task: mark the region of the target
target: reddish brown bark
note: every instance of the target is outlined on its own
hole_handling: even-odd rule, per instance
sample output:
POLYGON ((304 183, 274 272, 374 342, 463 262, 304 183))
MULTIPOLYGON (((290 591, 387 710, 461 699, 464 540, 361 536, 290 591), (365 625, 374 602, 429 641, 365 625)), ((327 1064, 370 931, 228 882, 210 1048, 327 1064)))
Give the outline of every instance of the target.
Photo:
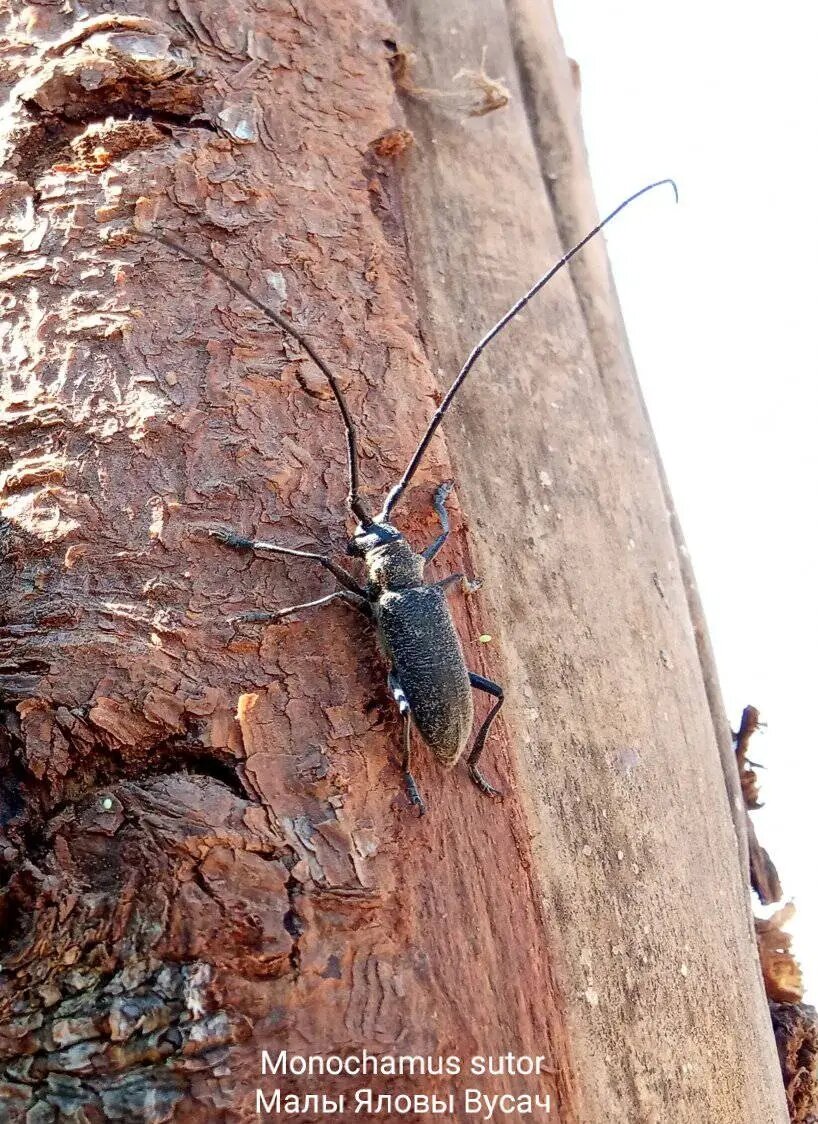
MULTIPOLYGON (((227 525, 290 543, 343 548, 343 438, 335 408, 311 366, 239 298, 134 233, 134 211, 179 234, 291 313, 341 372, 362 430, 367 489, 381 493, 407 458, 435 390, 413 328, 415 317, 389 158, 378 155, 378 138, 396 122, 382 10, 339 4, 235 6, 227 22, 222 4, 141 7, 139 29, 98 31, 90 40, 57 8, 33 8, 26 36, 13 27, 12 78, 26 82, 25 101, 16 104, 6 196, 17 209, 5 286, 12 385, 5 425, 8 604, 4 624, 5 752, 10 782, 3 993, 5 1057, 20 1059, 4 1090, 9 1105, 82 1105, 91 1118, 115 1115, 127 1099, 134 1119, 231 1119, 252 1107, 261 1050, 548 1054, 571 1117, 545 934, 529 884, 527 830, 513 796, 502 809, 481 798, 460 773, 445 775, 423 758, 417 768, 432 814, 421 824, 407 806, 396 765, 397 725, 372 637, 350 611, 335 606, 277 627, 235 627, 229 618, 243 609, 293 602, 328 588, 321 571, 238 556, 207 540, 208 527, 227 525), (119 120, 140 107, 152 111, 153 123, 119 120), (43 49, 70 34, 70 48, 43 49), (147 73, 142 56, 162 60, 147 73)), ((433 533, 429 485, 451 474, 439 442, 410 498, 404 524, 419 540, 433 533)), ((472 637, 484 630, 478 604, 455 607, 475 667, 483 663, 472 637)), ((513 791, 513 769, 499 736, 488 768, 513 791)), ((456 504, 456 529, 443 566, 469 565, 456 504)))
MULTIPOLYGON (((344 548, 344 451, 338 415, 320 379, 296 348, 221 285, 140 236, 135 227, 153 220, 285 308, 340 371, 361 430, 367 490, 379 497, 406 461, 438 390, 418 334, 414 276, 429 350, 448 372, 474 335, 532 275, 532 260, 559 249, 518 88, 508 116, 463 122, 442 107, 408 107, 420 144, 409 148, 388 65, 396 39, 412 38, 433 88, 447 88, 455 69, 436 5, 397 5, 398 28, 378 0, 145 2, 84 25, 57 6, 20 7, 7 21, 5 79, 13 111, 6 121, 3 361, 11 374, 2 429, 7 600, 2 635, 4 830, 2 1041, 8 1119, 233 1120, 253 1115, 260 1053, 543 1054, 550 1071, 534 1087, 556 1094, 551 1120, 689 1119, 718 1105, 722 1121, 783 1120, 771 1038, 756 1022, 760 988, 738 888, 739 865, 680 580, 666 605, 646 604, 642 581, 659 562, 677 580, 671 539, 651 521, 664 502, 628 371, 611 416, 593 379, 566 397, 552 500, 564 525, 544 531, 541 413, 559 392, 567 355, 536 334, 508 350, 508 397, 471 397, 449 429, 475 533, 453 497, 454 532, 436 573, 479 565, 495 586, 490 600, 453 601, 472 668, 507 679, 512 700, 487 753, 487 769, 510 794, 497 806, 419 753, 417 774, 431 807, 423 822, 409 811, 397 767, 398 726, 371 633, 343 606, 267 628, 230 623, 239 611, 300 601, 331 587, 319 571, 232 554, 206 537, 218 524, 296 545, 344 548), (660 696, 672 732, 690 709, 690 744, 669 734, 633 787, 619 769, 660 696), (603 846, 634 833, 645 873, 588 861, 589 822, 603 846), (700 848, 680 838, 674 799, 696 784, 693 829, 707 832, 700 848), (637 636, 673 646, 675 678, 642 655, 637 636), (483 250, 445 215, 450 204, 482 223, 483 250), (645 536, 637 561, 621 564, 631 518, 645 536), (699 974, 681 987, 674 940, 699 974), (576 458, 592 491, 574 484, 564 459, 576 458), (635 924, 647 907, 656 927, 647 941, 635 924), (510 199, 532 228, 507 224, 510 199), (698 902, 680 904, 696 868, 698 902), (678 1025, 678 1058, 670 1057, 668 1025, 678 1025), (713 933, 731 950, 711 963, 713 933), (614 784, 607 826, 600 795, 614 784)), ((477 67, 487 37, 509 77, 516 69, 502 4, 454 5, 445 18, 468 33, 461 63, 477 67)), ((404 505, 402 525, 418 544, 432 537, 431 488, 452 470, 439 438, 404 505)), ((581 320, 566 287, 551 314, 591 366, 581 320)), ((488 1092, 526 1091, 532 1082, 508 1077, 478 1083, 488 1092)), ((389 1090, 431 1091, 435 1081, 388 1082, 389 1090)), ((333 1081, 331 1095, 362 1083, 333 1081)))

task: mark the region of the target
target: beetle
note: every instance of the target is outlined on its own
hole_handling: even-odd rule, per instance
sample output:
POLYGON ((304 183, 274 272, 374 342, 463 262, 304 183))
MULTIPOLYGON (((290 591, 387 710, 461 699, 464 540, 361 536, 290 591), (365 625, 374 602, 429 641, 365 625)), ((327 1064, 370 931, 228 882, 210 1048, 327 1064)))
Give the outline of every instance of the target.
POLYGON ((599 231, 630 203, 658 186, 670 185, 678 202, 676 182, 665 178, 640 189, 615 208, 557 262, 496 323, 473 348, 433 416, 403 474, 388 493, 380 511, 374 515, 360 490, 356 428, 338 380, 301 331, 288 319, 256 298, 246 287, 218 267, 163 234, 150 233, 151 237, 213 273, 299 343, 327 380, 343 419, 346 435, 349 488, 346 509, 357 522, 346 552, 363 560, 366 577, 365 584, 327 555, 243 537, 222 528, 210 533, 228 547, 313 561, 335 576, 339 588, 315 600, 269 612, 246 613, 240 619, 248 621, 275 621, 294 613, 342 599, 366 615, 374 625, 389 666, 387 682, 403 720, 403 771, 408 797, 422 817, 426 808, 411 769, 411 733, 413 725, 442 766, 453 767, 466 749, 474 721, 472 689, 487 693, 496 700, 480 727, 466 759, 470 776, 482 793, 495 798, 503 795, 484 777, 479 764, 491 726, 505 702, 501 685, 469 670, 447 603, 446 590, 459 581, 467 591, 476 587, 461 574, 453 574, 427 585, 423 571, 445 543, 450 529, 445 503, 452 486, 450 481, 439 486, 432 501, 442 529, 438 537, 418 554, 389 519, 420 463, 431 440, 482 351, 528 303, 599 231))

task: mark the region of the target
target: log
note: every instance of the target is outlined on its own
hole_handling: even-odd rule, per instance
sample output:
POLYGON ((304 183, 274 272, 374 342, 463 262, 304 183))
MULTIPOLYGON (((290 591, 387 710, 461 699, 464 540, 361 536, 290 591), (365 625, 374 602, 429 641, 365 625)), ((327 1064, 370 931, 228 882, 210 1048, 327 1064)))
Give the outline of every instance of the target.
POLYGON ((430 807, 423 821, 408 807, 397 762, 399 728, 372 633, 343 605, 268 626, 236 624, 236 616, 326 594, 331 581, 305 564, 237 555, 209 537, 215 527, 342 555, 348 533, 344 441, 335 404, 305 354, 223 284, 145 237, 151 223, 215 262, 296 321, 339 373, 360 426, 366 493, 379 498, 405 464, 441 389, 479 333, 563 248, 570 199, 590 201, 584 164, 566 173, 560 201, 542 170, 546 111, 534 101, 520 43, 535 29, 546 70, 563 88, 568 71, 548 9, 491 0, 455 4, 215 0, 150 0, 115 11, 92 2, 85 17, 57 5, 22 6, 3 32, 9 105, 2 132, 3 363, 8 372, 1 429, 4 533, 0 748, 3 763, 0 1093, 6 1120, 240 1121, 258 1112, 257 1088, 297 1098, 299 1119, 319 1119, 364 1085, 382 1097, 457 1095, 451 1119, 468 1120, 462 1093, 552 1096, 550 1121, 784 1121, 787 1114, 747 911, 746 881, 657 458, 616 318, 607 360, 587 317, 611 298, 603 250, 554 284, 476 373, 403 503, 400 525, 418 546, 437 533, 430 494, 455 471, 452 538, 432 573, 478 570, 485 592, 452 602, 471 667, 505 683, 508 699, 485 765, 508 794, 500 804, 419 752, 417 775, 430 807), (304 1056, 459 1058, 460 1075, 262 1074, 263 1059, 304 1056), (403 43, 414 46, 414 88, 447 91, 458 69, 504 76, 512 97, 506 109, 473 117, 464 94, 444 100, 395 89, 394 58, 403 43), (471 1057, 539 1057, 538 1074, 469 1075, 471 1057))

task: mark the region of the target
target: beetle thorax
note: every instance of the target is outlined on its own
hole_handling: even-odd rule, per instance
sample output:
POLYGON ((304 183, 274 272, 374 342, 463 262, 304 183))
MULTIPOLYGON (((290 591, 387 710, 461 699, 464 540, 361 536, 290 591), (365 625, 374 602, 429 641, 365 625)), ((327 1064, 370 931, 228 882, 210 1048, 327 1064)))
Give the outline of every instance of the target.
POLYGON ((368 578, 372 585, 382 590, 394 590, 415 587, 423 584, 424 558, 413 551, 407 541, 402 537, 387 543, 381 543, 366 551, 364 558, 368 578))

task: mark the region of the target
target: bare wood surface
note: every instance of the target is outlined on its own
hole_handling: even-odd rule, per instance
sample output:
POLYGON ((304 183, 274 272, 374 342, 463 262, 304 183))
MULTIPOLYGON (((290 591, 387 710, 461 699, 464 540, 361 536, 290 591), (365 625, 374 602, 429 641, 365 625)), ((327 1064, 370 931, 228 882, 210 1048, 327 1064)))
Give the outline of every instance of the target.
MULTIPOLYGON (((717 741, 691 608, 654 443, 630 365, 601 240, 509 331, 469 390, 446 430, 501 651, 491 674, 513 686, 506 721, 521 764, 548 924, 559 932, 559 963, 584 1121, 781 1121, 786 1117, 749 917, 743 851, 731 814, 741 799, 734 763, 723 773, 718 743, 730 732, 722 713, 717 741)), ((405 39, 415 47, 425 84, 439 87, 488 47, 487 68, 507 80, 513 99, 506 112, 477 122, 459 120, 410 101, 405 107, 419 150, 407 171, 408 225, 425 342, 438 372, 454 372, 473 339, 554 259, 597 221, 577 123, 574 83, 547 4, 486 2, 478 4, 396 3, 405 39), (509 12, 509 29, 503 34, 501 12, 509 12)))
MULTIPOLYGON (((650 449, 661 484, 699 658, 700 667, 725 780, 741 860, 746 873, 749 862, 746 817, 733 752, 732 739, 709 634, 691 560, 643 401, 603 241, 597 243, 571 262, 571 274, 602 384, 618 425, 627 428, 639 442, 650 449)), ((532 0, 510 0, 508 11, 515 60, 520 76, 520 87, 546 192, 552 204, 554 219, 564 246, 575 244, 597 220, 597 207, 588 173, 580 114, 580 79, 578 67, 565 56, 551 4, 532 0)), ((748 931, 751 925, 749 900, 746 912, 748 931)), ((667 169, 658 174, 673 174, 667 169)))

